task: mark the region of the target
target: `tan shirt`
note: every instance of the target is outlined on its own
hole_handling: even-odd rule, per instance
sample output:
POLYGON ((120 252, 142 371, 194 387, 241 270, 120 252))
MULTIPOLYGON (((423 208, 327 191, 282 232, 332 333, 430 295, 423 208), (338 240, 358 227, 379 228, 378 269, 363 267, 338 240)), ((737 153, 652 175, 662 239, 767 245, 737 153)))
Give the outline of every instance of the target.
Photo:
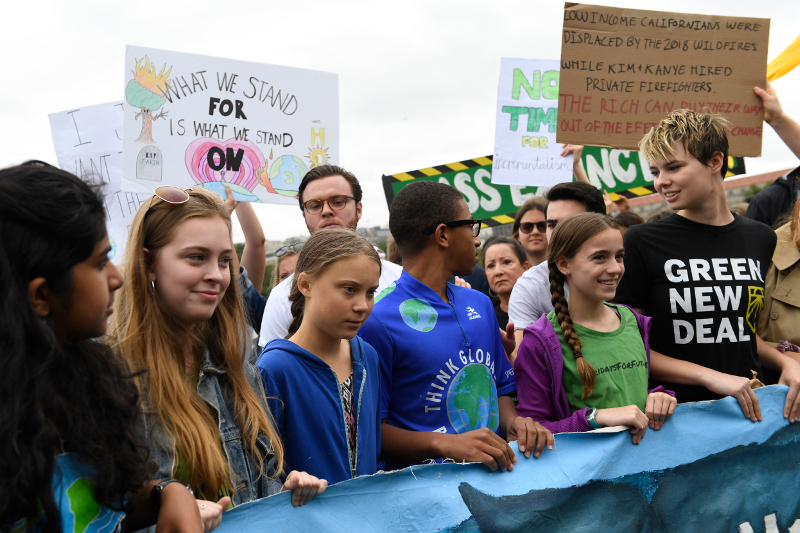
POLYGON ((789 223, 780 227, 776 232, 778 239, 772 262, 765 278, 765 294, 764 307, 759 316, 757 324, 757 331, 763 340, 774 346, 783 339, 800 346, 800 269, 797 264, 800 260, 800 251, 796 243, 789 242, 791 232, 789 223))

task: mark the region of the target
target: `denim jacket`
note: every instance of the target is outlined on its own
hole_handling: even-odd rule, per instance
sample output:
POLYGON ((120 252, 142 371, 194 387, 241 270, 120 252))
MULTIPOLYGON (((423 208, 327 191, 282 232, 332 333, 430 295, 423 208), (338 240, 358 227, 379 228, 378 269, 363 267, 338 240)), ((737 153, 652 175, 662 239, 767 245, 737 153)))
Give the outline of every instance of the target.
MULTIPOLYGON (((265 472, 259 477, 260 472, 248 453, 249 448, 234 418, 234 398, 224 370, 215 364, 206 349, 200 369, 197 390, 199 395, 212 407, 215 412, 222 444, 230 466, 231 474, 230 486, 234 488, 235 493, 232 499, 234 506, 278 493, 282 486, 280 482, 270 477, 274 475, 277 466, 272 447, 266 435, 258 434, 257 443, 264 458, 265 472)), ((144 403, 144 418, 139 428, 148 445, 150 460, 157 463, 158 469, 151 475, 152 479, 165 479, 173 477, 175 466, 174 439, 166 433, 158 422, 158 413, 153 412, 145 396, 144 403)), ((245 361, 244 370, 248 382, 255 390, 263 409, 268 412, 261 381, 251 364, 245 361)))

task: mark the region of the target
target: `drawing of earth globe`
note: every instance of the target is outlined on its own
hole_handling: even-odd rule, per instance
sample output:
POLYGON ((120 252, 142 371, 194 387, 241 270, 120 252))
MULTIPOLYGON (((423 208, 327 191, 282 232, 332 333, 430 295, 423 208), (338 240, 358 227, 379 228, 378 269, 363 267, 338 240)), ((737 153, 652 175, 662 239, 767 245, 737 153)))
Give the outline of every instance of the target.
POLYGON ((461 369, 453 378, 447 396, 447 411, 450 422, 456 432, 462 433, 486 427, 495 432, 499 426, 499 409, 495 382, 486 366, 482 364, 470 364, 461 369))
POLYGON ((108 260, 113 260, 117 253, 117 245, 114 239, 110 237, 109 238, 109 242, 111 249, 108 255, 108 260))
POLYGON ((404 301, 400 304, 399 308, 402 319, 408 326, 415 330, 422 332, 430 332, 435 326, 437 321, 438 315, 437 311, 427 302, 417 298, 404 301))
POLYGON ((269 176, 271 184, 277 193, 287 196, 296 196, 299 191, 299 187, 302 179, 308 170, 305 164, 300 158, 290 155, 285 155, 277 158, 271 166, 269 176))
POLYGON ((250 191, 242 186, 236 184, 219 181, 213 181, 200 184, 205 188, 214 192, 220 196, 223 200, 227 199, 227 193, 225 189, 226 184, 230 187, 235 200, 241 203, 241 201, 258 203, 262 201, 250 191))

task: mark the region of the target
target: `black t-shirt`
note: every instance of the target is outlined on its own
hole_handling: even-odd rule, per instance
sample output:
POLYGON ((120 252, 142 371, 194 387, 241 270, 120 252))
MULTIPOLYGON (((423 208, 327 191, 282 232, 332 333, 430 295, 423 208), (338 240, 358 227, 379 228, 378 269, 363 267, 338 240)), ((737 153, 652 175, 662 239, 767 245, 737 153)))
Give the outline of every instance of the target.
MULTIPOLYGON (((650 348, 667 356, 692 362, 724 373, 752 378, 750 370, 761 371, 761 364, 756 348, 756 321, 764 303, 764 281, 777 241, 774 231, 766 225, 735 215, 733 222, 724 226, 713 226, 697 223, 674 214, 659 221, 633 226, 625 233, 625 272, 616 294, 616 302, 643 309, 644 314, 652 317, 650 348)), ((676 392, 679 403, 715 399, 721 397, 702 387, 663 383, 665 387, 676 392)))
POLYGON ((499 303, 493 306, 499 323, 500 329, 505 330, 507 325, 509 321, 509 316, 507 312, 503 311, 499 303))

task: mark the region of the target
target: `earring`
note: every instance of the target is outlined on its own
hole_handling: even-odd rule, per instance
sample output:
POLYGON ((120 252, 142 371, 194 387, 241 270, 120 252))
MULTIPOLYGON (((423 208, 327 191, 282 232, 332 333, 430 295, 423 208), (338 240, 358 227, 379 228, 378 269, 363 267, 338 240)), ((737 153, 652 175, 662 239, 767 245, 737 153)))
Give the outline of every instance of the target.
POLYGON ((151 288, 154 293, 155 290, 155 284, 154 280, 151 280, 151 288))

